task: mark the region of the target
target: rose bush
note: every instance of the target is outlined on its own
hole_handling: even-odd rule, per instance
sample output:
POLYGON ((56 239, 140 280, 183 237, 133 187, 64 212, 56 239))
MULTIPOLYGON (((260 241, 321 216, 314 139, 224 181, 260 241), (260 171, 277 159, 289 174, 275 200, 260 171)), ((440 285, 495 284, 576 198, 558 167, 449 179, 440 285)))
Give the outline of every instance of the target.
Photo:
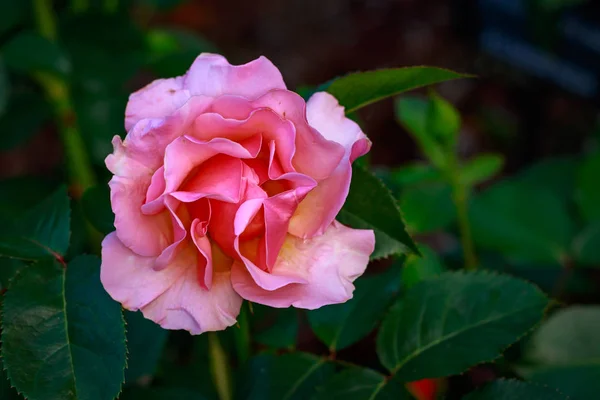
POLYGON ((306 103, 299 95, 287 90, 279 70, 264 56, 245 65, 231 66, 223 56, 202 53, 184 76, 157 80, 131 95, 126 110, 125 127, 128 133, 123 142, 117 135, 113 140, 114 152, 106 158, 106 166, 114 175, 109 184, 116 231, 106 237, 102 245, 101 280, 107 292, 129 310, 141 310, 146 317, 169 329, 185 329, 195 334, 222 329, 235 323, 243 299, 275 307, 296 307, 314 309, 329 304, 345 302, 352 297, 353 281, 364 272, 374 245, 374 231, 351 229, 334 220, 348 193, 351 176, 351 163, 370 149, 370 143, 357 124, 345 117, 344 111, 335 98, 324 92, 314 94, 306 103))

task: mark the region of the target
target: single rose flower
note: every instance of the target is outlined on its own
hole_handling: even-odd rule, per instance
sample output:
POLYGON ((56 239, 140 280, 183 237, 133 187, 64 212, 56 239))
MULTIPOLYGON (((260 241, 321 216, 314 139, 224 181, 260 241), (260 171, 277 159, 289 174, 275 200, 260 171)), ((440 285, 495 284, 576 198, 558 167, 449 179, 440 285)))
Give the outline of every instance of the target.
POLYGON ((357 124, 345 117, 344 111, 335 98, 326 93, 315 93, 308 102, 287 89, 277 68, 263 57, 241 66, 231 66, 223 56, 202 53, 184 76, 157 80, 131 95, 126 110, 125 127, 128 133, 123 142, 117 135, 113 140, 114 152, 106 158, 106 166, 114 175, 109 184, 116 231, 105 237, 102 246, 101 280, 107 292, 129 310, 141 310, 146 317, 168 329, 185 329, 194 334, 223 329, 235 323, 243 299, 275 307, 296 307, 314 309, 325 305, 344 302, 352 297, 353 281, 364 272, 374 245, 374 231, 351 229, 334 220, 347 197, 351 177, 351 163, 370 149, 370 143, 357 124))

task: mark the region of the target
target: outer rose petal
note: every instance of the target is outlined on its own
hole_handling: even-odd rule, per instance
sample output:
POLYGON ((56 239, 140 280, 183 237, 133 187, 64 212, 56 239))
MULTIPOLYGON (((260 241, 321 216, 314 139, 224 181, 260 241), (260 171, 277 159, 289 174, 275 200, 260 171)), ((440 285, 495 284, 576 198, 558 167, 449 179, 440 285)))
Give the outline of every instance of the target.
POLYGON ((286 89, 281 73, 267 58, 262 56, 246 64, 236 66, 232 65, 222 56, 216 54, 204 53, 198 56, 184 77, 183 87, 188 90, 194 95, 203 95, 213 97, 229 94, 242 96, 250 99, 254 99, 272 89, 286 89))
POLYGON ((183 135, 190 127, 196 116, 203 113, 208 107, 212 99, 207 97, 199 96, 193 96, 184 105, 171 115, 163 118, 148 118, 138 121, 128 133, 123 143, 117 135, 113 139, 114 153, 107 156, 105 162, 108 169, 117 176, 136 177, 142 175, 152 174, 162 166, 166 147, 178 137, 183 135))
POLYGON ((183 88, 183 77, 176 77, 176 78, 156 80, 139 90, 130 95, 125 114, 125 129, 128 131, 139 121, 146 118, 161 118, 169 115, 182 106, 191 96, 188 90, 183 88))
POLYGON ((307 118, 310 125, 318 130, 325 138, 337 142, 345 148, 345 155, 331 175, 310 192, 299 206, 290 222, 289 232, 302 238, 309 238, 323 233, 334 219, 344 203, 348 194, 351 177, 351 164, 355 159, 369 151, 370 147, 370 142, 355 122, 345 117, 344 109, 333 96, 325 92, 319 92, 312 95, 307 104, 307 118))
POLYGON ((153 215, 146 215, 142 213, 142 205, 145 201, 146 193, 151 177, 142 177, 135 179, 114 176, 109 183, 111 194, 111 201, 112 209, 115 215, 115 222, 116 234, 126 247, 143 256, 158 256, 168 246, 173 242, 173 226, 169 211, 165 209, 153 215))
POLYGON ((347 158, 348 156, 351 163, 360 156, 367 153, 370 147, 370 141, 355 122, 345 117, 344 107, 340 106, 336 98, 325 92, 317 92, 311 96, 307 103, 306 111, 309 124, 320 132, 326 139, 334 141, 340 144, 345 148, 347 158))
POLYGON ((103 240, 102 255, 101 280, 106 291, 126 308, 133 311, 141 309, 145 317, 150 319, 167 329, 185 329, 193 334, 224 329, 234 324, 243 300, 233 291, 227 267, 215 268, 211 290, 208 291, 200 287, 197 274, 195 249, 188 247, 167 267, 157 272, 152 267, 155 259, 151 257, 142 257, 130 251, 119 241, 115 234, 111 233, 103 240))
POLYGON ((274 307, 287 307, 292 306, 309 309, 315 309, 325 305, 345 302, 351 298, 354 288, 353 281, 364 272, 369 260, 369 255, 374 251, 374 231, 352 229, 334 221, 324 234, 307 241, 289 235, 281 250, 277 262, 270 275, 284 274, 294 270, 306 270, 307 284, 293 283, 274 290, 267 290, 258 285, 242 262, 236 261, 232 269, 232 281, 235 291, 247 300, 274 307))

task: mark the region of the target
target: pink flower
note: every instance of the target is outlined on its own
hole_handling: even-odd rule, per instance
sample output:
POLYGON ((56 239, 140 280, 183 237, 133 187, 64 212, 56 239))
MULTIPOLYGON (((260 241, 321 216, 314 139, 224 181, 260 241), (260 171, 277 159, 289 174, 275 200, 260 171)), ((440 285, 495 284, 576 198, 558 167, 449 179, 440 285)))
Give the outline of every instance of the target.
POLYGON ((351 163, 370 149, 370 143, 357 124, 346 118, 336 99, 327 93, 315 93, 306 104, 301 97, 287 89, 277 68, 263 57, 241 66, 231 66, 223 56, 202 53, 184 76, 158 80, 131 95, 126 110, 125 128, 129 132, 123 142, 117 135, 113 140, 114 152, 106 158, 106 166, 115 175, 109 183, 116 230, 103 240, 101 278, 107 292, 129 310, 141 310, 146 317, 169 329, 185 329, 194 334, 223 329, 235 323, 243 299, 275 307, 296 307, 313 309, 329 304, 345 302, 352 297, 353 281, 363 273, 374 248, 373 231, 350 229, 334 220, 348 193, 351 176, 351 163))

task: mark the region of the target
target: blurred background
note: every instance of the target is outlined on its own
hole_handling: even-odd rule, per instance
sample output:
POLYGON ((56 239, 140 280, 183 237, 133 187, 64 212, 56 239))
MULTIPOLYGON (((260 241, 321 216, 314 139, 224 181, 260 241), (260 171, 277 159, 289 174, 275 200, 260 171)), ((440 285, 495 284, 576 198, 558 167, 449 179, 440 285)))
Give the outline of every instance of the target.
MULTIPOLYGON (((87 186, 100 185, 94 194, 108 202, 106 184, 110 176, 102 161, 112 150, 110 139, 116 134, 124 136, 124 111, 128 95, 156 78, 182 75, 201 51, 219 52, 238 65, 264 54, 280 69, 289 88, 304 93, 329 80, 353 71, 406 66, 431 65, 473 74, 478 78, 447 82, 437 87, 439 94, 455 106, 463 117, 456 151, 460 159, 468 160, 482 153, 494 153, 500 162, 490 173, 475 172, 473 201, 469 214, 480 264, 528 278, 562 301, 598 302, 600 290, 600 253, 600 113, 600 3, 589 0, 318 0, 56 0, 52 17, 36 6, 40 1, 0 0, 0 210, 18 215, 45 196, 68 175, 69 160, 65 160, 63 140, 74 129, 79 131, 95 174, 85 187, 70 187, 72 196, 78 200, 87 186)), ((431 172, 416 142, 397 117, 397 100, 389 99, 360 110, 357 119, 374 144, 367 162, 391 188, 403 211, 409 231, 432 250, 425 259, 435 259, 433 271, 444 263, 450 268, 462 262, 451 188, 431 172)), ((256 306, 252 324, 255 341, 274 348, 296 346, 318 353, 326 350, 311 333, 304 317, 290 311, 269 318, 269 310, 256 306)), ((162 357, 159 379, 179 381, 192 356, 189 352, 190 335, 177 332, 170 336, 171 346, 162 357)), ((341 358, 378 368, 372 336, 344 350, 341 358)), ((72 255, 85 250, 85 222, 74 217, 72 255)), ((503 366, 481 366, 470 375, 475 384, 493 378, 503 366)), ((376 271, 389 265, 385 261, 369 268, 376 271)), ((463 385, 466 377, 458 377, 452 385, 463 385)), ((137 352, 143 355, 146 344, 140 343, 137 352)))
MULTIPOLYGON (((352 71, 387 67, 433 65, 475 74, 480 78, 441 85, 440 93, 460 109, 464 120, 460 141, 460 151, 465 157, 483 150, 499 151, 506 156, 505 172, 513 171, 548 155, 575 154, 590 144, 597 126, 598 79, 600 67, 600 5, 590 0, 285 0, 238 1, 208 0, 80 0, 55 2, 59 18, 57 42, 53 45, 35 36, 34 11, 29 1, 1 0, 0 5, 0 47, 2 55, 0 178, 36 173, 52 176, 61 165, 61 150, 50 106, 28 73, 35 63, 68 77, 80 128, 97 166, 110 150, 110 137, 123 133, 123 112, 128 94, 156 78, 183 74, 199 51, 222 52, 232 63, 243 63, 264 54, 279 67, 289 88, 316 85, 352 71)), ((361 114, 365 130, 373 141, 372 164, 394 165, 419 157, 414 144, 395 120, 391 100, 373 106, 361 114)))

